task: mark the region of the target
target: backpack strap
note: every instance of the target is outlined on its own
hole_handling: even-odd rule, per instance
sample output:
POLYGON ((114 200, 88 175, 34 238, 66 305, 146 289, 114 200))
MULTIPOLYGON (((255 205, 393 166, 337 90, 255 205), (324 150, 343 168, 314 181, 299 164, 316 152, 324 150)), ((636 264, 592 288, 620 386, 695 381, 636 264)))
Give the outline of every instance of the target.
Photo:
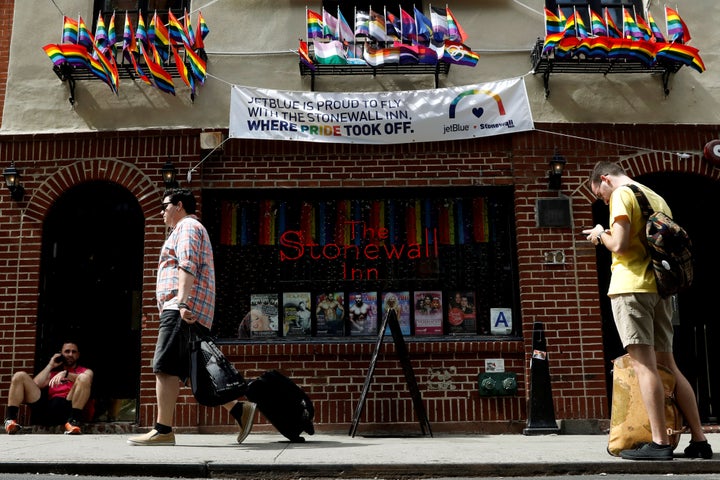
POLYGON ((642 191, 637 185, 633 184, 626 184, 625 186, 631 189, 634 193, 640 207, 643 215, 646 220, 649 218, 652 213, 652 209, 645 195, 642 191))

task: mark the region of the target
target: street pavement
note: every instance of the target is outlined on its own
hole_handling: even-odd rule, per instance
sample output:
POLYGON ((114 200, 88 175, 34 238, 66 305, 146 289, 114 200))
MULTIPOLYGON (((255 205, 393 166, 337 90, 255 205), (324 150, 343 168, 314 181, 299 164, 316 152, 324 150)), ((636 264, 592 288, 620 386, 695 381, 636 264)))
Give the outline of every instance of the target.
POLYGON ((720 473, 720 433, 709 434, 708 438, 716 453, 708 460, 684 458, 682 452, 689 440, 689 435, 683 435, 673 461, 657 462, 628 461, 607 454, 607 435, 489 435, 375 436, 328 434, 306 435, 306 443, 291 443, 277 433, 253 433, 239 446, 232 434, 176 434, 176 445, 148 447, 127 445, 126 441, 130 434, 88 434, 76 436, 28 433, 13 435, 0 435, 0 473, 24 473, 117 476, 152 476, 198 478, 225 477, 262 478, 365 478, 394 479, 466 477, 532 476, 596 474, 697 474, 720 473))

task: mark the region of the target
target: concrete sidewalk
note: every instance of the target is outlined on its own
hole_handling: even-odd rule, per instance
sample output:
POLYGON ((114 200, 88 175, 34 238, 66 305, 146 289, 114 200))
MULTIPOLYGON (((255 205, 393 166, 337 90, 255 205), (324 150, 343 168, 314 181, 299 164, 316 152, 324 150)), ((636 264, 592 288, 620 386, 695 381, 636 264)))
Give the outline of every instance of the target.
POLYGON ((615 473, 662 474, 687 474, 720 473, 720 433, 707 435, 716 452, 711 460, 683 459, 682 452, 689 440, 689 435, 684 435, 672 462, 642 462, 623 460, 606 453, 607 435, 559 435, 537 436, 511 435, 437 435, 433 437, 379 437, 318 434, 306 437, 306 443, 290 443, 278 434, 250 434, 242 445, 237 444, 232 434, 177 434, 175 447, 143 447, 127 445, 127 434, 98 434, 75 436, 39 434, 0 435, 0 473, 46 473, 117 476, 132 475, 204 478, 235 475, 251 478, 400 478, 518 476, 615 473))

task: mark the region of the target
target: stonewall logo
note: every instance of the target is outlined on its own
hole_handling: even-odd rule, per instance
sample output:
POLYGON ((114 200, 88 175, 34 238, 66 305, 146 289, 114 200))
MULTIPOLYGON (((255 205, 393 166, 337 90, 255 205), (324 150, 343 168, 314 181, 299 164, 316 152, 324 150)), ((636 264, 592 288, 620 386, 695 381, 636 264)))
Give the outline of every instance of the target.
MULTIPOLYGON (((483 107, 472 107, 472 113, 480 122, 476 124, 474 123, 458 123, 458 122, 446 124, 442 126, 444 134, 459 132, 468 132, 472 129, 496 129, 502 127, 513 128, 514 124, 511 119, 503 122, 497 122, 489 123, 480 121, 483 116, 486 112, 483 107)), ((456 119, 456 110, 459 103, 467 97, 480 95, 493 99, 497 106, 498 114, 505 117, 506 113, 501 97, 497 94, 489 90, 481 89, 472 89, 461 93, 454 98, 449 107, 449 119, 456 119)))

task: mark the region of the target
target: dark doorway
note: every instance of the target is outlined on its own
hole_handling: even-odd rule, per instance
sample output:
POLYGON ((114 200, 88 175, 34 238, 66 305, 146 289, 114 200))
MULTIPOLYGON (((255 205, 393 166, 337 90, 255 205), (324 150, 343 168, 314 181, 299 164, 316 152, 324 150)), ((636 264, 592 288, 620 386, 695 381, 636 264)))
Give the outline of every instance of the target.
MULTIPOLYGON (((672 210, 674 219, 687 230, 693 242, 694 272, 693 287, 677 296, 677 314, 674 320, 675 327, 674 350, 676 362, 693 387, 697 396, 702 423, 717 423, 720 409, 720 371, 718 363, 710 353, 710 348, 720 342, 720 326, 717 317, 715 282, 713 275, 720 266, 720 256, 714 255, 713 248, 715 241, 713 228, 708 227, 707 212, 720 201, 720 185, 709 178, 697 175, 665 172, 637 176, 636 180, 652 189, 664 197, 672 210)), ((608 397, 611 391, 611 360, 622 354, 623 350, 616 332, 608 299, 606 294, 609 283, 610 253, 600 247, 598 251, 598 271, 607 373, 608 397)), ((596 201, 593 207, 594 222, 608 226, 608 206, 596 201)))
POLYGON ((44 222, 40 277, 36 365, 42 367, 65 339, 75 340, 79 345, 81 356, 80 363, 94 370, 93 395, 95 402, 95 420, 116 420, 135 421, 139 387, 141 294, 143 275, 144 215, 135 197, 123 187, 110 182, 94 181, 75 186, 63 194, 50 209, 44 222))

